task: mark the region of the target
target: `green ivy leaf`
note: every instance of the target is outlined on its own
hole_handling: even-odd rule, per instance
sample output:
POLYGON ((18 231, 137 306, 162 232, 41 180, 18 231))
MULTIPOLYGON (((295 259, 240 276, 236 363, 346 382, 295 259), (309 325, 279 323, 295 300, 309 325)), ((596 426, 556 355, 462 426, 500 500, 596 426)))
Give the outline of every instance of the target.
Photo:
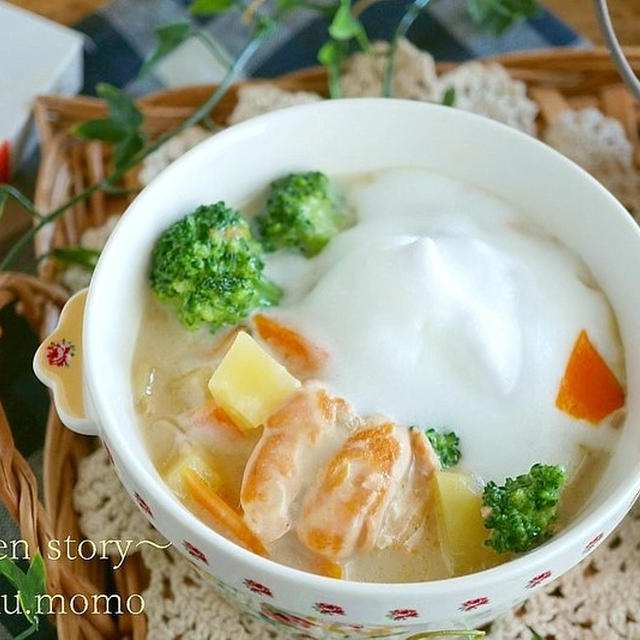
POLYGON ((234 4, 234 0, 193 0, 188 10, 193 14, 198 15, 209 15, 223 12, 231 8, 234 4))
POLYGON ((165 25, 155 29, 154 33, 156 40, 156 44, 154 48, 148 55, 139 71, 138 76, 143 77, 161 60, 172 52, 192 35, 191 26, 189 22, 177 22, 165 25))
POLYGON ((26 579, 26 575, 24 573, 17 565, 17 564, 7 557, 2 557, 0 560, 0 574, 6 578, 16 590, 21 590, 26 579))
POLYGON ((44 562, 39 550, 34 554, 24 580, 23 587, 20 591, 20 598, 21 608, 26 619, 38 629, 39 623, 37 614, 38 600, 37 596, 41 595, 45 593, 45 571, 44 562))
POLYGON ((341 0, 340 5, 336 11, 329 27, 329 34, 334 40, 343 41, 347 41, 355 37, 360 47, 367 52, 370 47, 366 33, 361 23, 353 15, 351 5, 349 0, 341 0))
POLYGON ((127 136, 117 143, 114 150, 113 161, 114 167, 117 169, 121 168, 139 151, 144 147, 144 138, 139 131, 133 130, 127 134, 127 136))
POLYGON ((335 40, 329 40, 318 50, 317 58, 320 63, 325 66, 329 66, 339 64, 342 58, 342 51, 339 43, 335 40))
POLYGON ((26 574, 12 560, 7 557, 0 558, 0 573, 9 581, 19 594, 19 600, 22 613, 30 624, 29 628, 20 634, 19 638, 25 638, 33 634, 39 628, 39 622, 37 614, 38 596, 45 593, 45 572, 44 561, 38 549, 32 559, 26 574))
POLYGON ((476 23, 482 27, 493 31, 497 34, 501 34, 507 29, 523 19, 534 16, 541 10, 537 0, 467 0, 467 9, 471 17, 476 23))
POLYGON ((83 121, 74 126, 70 131, 76 136, 85 139, 97 139, 109 142, 115 143, 113 162, 115 169, 121 169, 144 146, 145 138, 140 129, 143 120, 143 116, 131 98, 123 91, 109 84, 103 83, 97 85, 97 93, 106 102, 109 114, 108 118, 83 121))
POLYGON ((109 115, 109 119, 116 125, 128 130, 136 129, 142 124, 143 118, 141 113, 135 105, 133 101, 124 91, 106 83, 99 83, 96 88, 98 96, 104 100, 107 104, 109 115))
POLYGON ((70 133, 75 136, 82 139, 96 139, 108 142, 117 142, 126 136, 127 130, 120 125, 109 119, 100 119, 86 120, 78 123, 70 129, 70 133))
POLYGON ((455 101, 456 92, 454 86, 449 86, 445 91, 442 100, 442 105, 447 106, 453 106, 455 101))
POLYGON ((99 251, 76 245, 77 246, 61 247, 53 249, 48 255, 58 262, 65 265, 74 265, 79 266, 89 271, 93 270, 100 255, 99 251))

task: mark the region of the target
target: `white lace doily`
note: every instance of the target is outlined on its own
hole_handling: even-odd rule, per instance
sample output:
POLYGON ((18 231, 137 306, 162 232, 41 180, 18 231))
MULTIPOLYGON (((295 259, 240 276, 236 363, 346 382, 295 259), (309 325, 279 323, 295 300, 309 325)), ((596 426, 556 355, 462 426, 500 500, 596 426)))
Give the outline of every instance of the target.
MULTIPOLYGON (((487 640, 531 640, 530 625, 544 638, 559 640, 630 640, 640 637, 640 504, 637 504, 617 530, 590 556, 568 573, 534 595, 519 608, 493 622, 487 640)), ((180 638, 222 640, 285 640, 290 637, 248 614, 240 612, 212 590, 210 577, 204 576, 188 561, 175 551, 143 546, 140 552, 150 575, 150 583, 143 593, 148 624, 148 637, 157 640, 172 640, 180 638)), ((159 543, 165 542, 141 514, 120 484, 104 450, 100 448, 81 462, 73 499, 83 534, 98 544, 108 538, 127 540, 151 539, 159 543)))

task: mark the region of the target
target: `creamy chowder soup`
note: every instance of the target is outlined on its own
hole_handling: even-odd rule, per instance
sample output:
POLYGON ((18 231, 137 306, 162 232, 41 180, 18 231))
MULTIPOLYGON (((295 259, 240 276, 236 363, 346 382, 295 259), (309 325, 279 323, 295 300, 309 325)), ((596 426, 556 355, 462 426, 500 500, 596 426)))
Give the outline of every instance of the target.
MULTIPOLYGON (((176 496, 209 525, 238 543, 290 566, 345 579, 389 582, 426 580, 473 572, 502 562, 544 541, 576 515, 584 505, 615 447, 623 417, 624 357, 611 307, 583 261, 529 220, 522 207, 445 176, 419 169, 398 168, 335 181, 351 223, 310 258, 287 247, 262 255, 265 275, 283 290, 277 305, 255 309, 231 327, 185 329, 171 306, 148 292, 133 365, 133 386, 141 427, 157 470, 176 496), (510 508, 508 480, 528 473, 536 463, 563 473, 557 508, 532 500, 531 509, 555 511, 539 532, 528 519, 528 540, 519 539, 488 518, 510 508), (426 430, 457 435, 461 454, 451 464, 426 430), (249 387, 269 397, 269 410, 253 406, 249 387), (495 528, 494 542, 484 542, 495 528)), ((247 209, 260 212, 265 198, 259 195, 247 209)))

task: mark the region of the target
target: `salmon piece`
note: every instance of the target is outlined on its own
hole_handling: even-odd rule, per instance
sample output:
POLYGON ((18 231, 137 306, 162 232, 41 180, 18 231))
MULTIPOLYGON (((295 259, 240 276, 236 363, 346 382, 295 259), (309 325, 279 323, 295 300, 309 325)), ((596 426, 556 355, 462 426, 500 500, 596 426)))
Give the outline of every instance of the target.
POLYGON ((366 551, 373 548, 380 533, 387 510, 396 496, 411 463, 411 448, 408 430, 395 424, 382 416, 366 419, 364 426, 351 435, 323 469, 305 498, 297 528, 298 537, 309 549, 334 561, 346 559, 358 551, 366 551))
POLYGON ((423 430, 414 427, 409 429, 409 435, 412 452, 412 463, 399 491, 387 513, 381 533, 376 543, 376 547, 383 548, 390 546, 401 547, 408 551, 413 550, 420 541, 422 537, 426 514, 433 497, 431 480, 433 473, 441 469, 440 461, 423 430))
POLYGON ((300 389, 285 406, 267 420, 262 434, 250 456, 243 475, 240 498, 246 524, 266 543, 274 542, 291 529, 292 521, 291 506, 312 477, 316 476, 316 470, 354 427, 357 419, 350 405, 344 399, 331 397, 319 383, 309 382, 300 389))
POLYGON ((255 313, 252 319, 253 325, 258 336, 273 350, 275 354, 296 377, 307 378, 316 374, 325 366, 328 358, 328 352, 313 344, 306 338, 296 331, 283 325, 274 318, 265 314, 255 313))

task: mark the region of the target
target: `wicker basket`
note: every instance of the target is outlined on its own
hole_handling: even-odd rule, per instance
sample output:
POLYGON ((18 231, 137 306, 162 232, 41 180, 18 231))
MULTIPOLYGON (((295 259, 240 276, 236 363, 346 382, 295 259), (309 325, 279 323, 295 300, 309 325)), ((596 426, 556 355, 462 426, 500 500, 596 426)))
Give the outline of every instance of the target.
MULTIPOLYGON (((499 56, 492 59, 504 65, 512 76, 527 83, 530 95, 540 106, 540 126, 550 122, 567 106, 575 108, 594 106, 621 122, 635 149, 635 161, 640 168, 640 107, 622 85, 605 50, 555 50, 499 56)), ((0 444, 3 454, 0 469, 3 475, 0 494, 19 524, 25 539, 45 545, 48 539, 80 535, 70 496, 75 479, 78 462, 95 444, 91 439, 73 434, 62 426, 54 412, 49 415, 44 457, 44 505, 39 502, 34 478, 25 461, 14 448, 9 427, 0 408, 0 444)), ((106 109, 101 101, 89 97, 67 98, 48 96, 38 99, 34 108, 42 149, 42 158, 36 192, 36 206, 42 211, 52 210, 87 185, 104 177, 109 156, 109 146, 96 141, 84 142, 70 137, 66 131, 78 120, 102 116, 106 109)), ((145 570, 134 556, 115 575, 101 562, 55 562, 48 565, 48 586, 55 593, 99 593, 108 588, 108 575, 115 579, 115 589, 125 597, 144 588, 145 570)), ((42 333, 50 330, 66 294, 54 284, 55 266, 46 259, 39 263, 40 280, 12 274, 0 275, 0 306, 17 299, 35 331, 42 333)), ((122 212, 132 197, 96 192, 88 201, 78 204, 35 237, 35 255, 42 256, 55 247, 76 244, 83 229, 101 224, 110 214, 122 212)), ((144 125, 149 135, 155 136, 182 121, 211 93, 211 86, 194 86, 151 94, 138 102, 145 117, 144 125)), ((115 620, 103 614, 90 617, 57 616, 59 638, 119 638, 125 635, 141 640, 146 636, 144 617, 122 616, 115 620)), ((309 69, 290 74, 275 81, 280 88, 325 93, 326 77, 323 69, 309 69)), ((211 113, 215 122, 224 123, 235 105, 237 90, 235 85, 211 113)), ((626 51, 635 70, 640 70, 640 48, 626 51)), ((124 177, 124 187, 136 184, 135 172, 124 177)), ((439 64, 440 71, 450 68, 452 64, 439 64)))

